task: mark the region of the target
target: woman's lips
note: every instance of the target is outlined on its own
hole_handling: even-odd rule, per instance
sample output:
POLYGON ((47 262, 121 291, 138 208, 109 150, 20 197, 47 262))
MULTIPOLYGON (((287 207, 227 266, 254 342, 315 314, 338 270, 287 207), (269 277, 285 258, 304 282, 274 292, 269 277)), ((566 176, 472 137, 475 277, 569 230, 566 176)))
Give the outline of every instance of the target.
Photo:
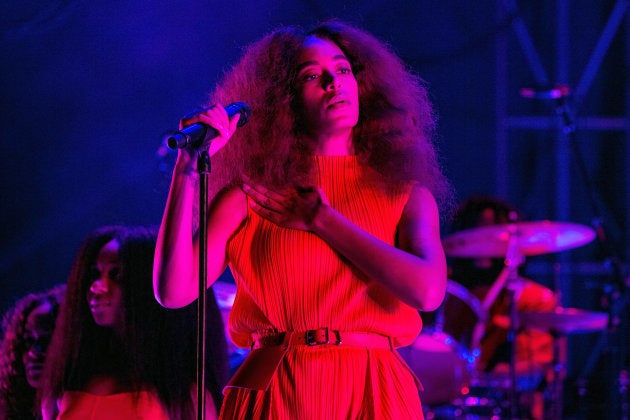
POLYGON ((111 306, 111 305, 110 301, 106 300, 91 300, 89 303, 90 308, 92 312, 98 311, 103 309, 103 308, 111 306))

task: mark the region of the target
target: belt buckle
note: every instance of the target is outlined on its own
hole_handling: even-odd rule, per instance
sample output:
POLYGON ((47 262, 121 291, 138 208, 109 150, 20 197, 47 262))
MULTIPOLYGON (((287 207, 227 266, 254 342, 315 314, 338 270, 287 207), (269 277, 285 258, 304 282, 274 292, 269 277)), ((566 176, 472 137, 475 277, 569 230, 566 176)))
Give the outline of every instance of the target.
POLYGON ((305 335, 305 340, 307 345, 312 346, 330 344, 341 345, 341 339, 339 331, 335 330, 331 331, 335 334, 336 341, 333 343, 331 343, 329 335, 329 329, 327 328, 323 328, 315 330, 308 330, 305 335), (323 331, 323 339, 321 339, 317 336, 323 331))

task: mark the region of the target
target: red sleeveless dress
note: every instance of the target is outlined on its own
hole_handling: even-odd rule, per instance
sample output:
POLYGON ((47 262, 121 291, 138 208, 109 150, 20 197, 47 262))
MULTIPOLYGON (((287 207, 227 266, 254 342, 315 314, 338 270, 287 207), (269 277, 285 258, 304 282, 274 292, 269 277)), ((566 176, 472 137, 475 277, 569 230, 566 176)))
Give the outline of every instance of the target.
MULTIPOLYGON (((249 208, 245 224, 228 243, 228 255, 237 290, 228 325, 231 337, 236 344, 243 347, 250 347, 254 336, 271 332, 300 332, 322 328, 344 332, 370 333, 389 337, 394 348, 411 344, 420 331, 422 324, 418 311, 402 302, 385 288, 362 274, 313 233, 280 227, 262 218, 249 208)), ((238 374, 239 379, 226 386, 221 418, 290 419, 375 419, 409 419, 422 418, 417 379, 394 349, 329 344, 318 346, 292 346, 287 349, 263 348, 257 358, 250 363, 246 360, 238 374)), ((332 207, 363 229, 385 242, 394 244, 398 221, 412 189, 409 185, 386 193, 380 188, 373 171, 361 166, 356 156, 317 156, 316 160, 317 170, 317 186, 322 188, 332 207)))

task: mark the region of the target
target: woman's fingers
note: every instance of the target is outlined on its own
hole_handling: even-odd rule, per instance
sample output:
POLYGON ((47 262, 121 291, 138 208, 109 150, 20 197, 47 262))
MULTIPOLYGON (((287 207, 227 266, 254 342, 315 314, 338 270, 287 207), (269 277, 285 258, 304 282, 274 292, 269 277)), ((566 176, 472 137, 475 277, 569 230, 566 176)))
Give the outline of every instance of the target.
POLYGON ((182 118, 180 122, 180 129, 187 126, 197 123, 204 124, 213 128, 218 132, 219 136, 224 137, 225 139, 229 138, 230 134, 234 132, 239 118, 233 118, 231 121, 224 107, 220 104, 216 104, 210 107, 198 110, 182 118))
POLYGON ((250 182, 243 182, 243 189, 247 195, 251 197, 257 204, 267 209, 274 211, 281 211, 284 207, 285 209, 288 196, 284 194, 270 190, 260 185, 253 184, 250 182))
POLYGON ((327 201, 320 190, 315 188, 289 188, 281 190, 272 190, 262 186, 244 177, 243 190, 251 199, 251 206, 259 215, 281 226, 303 230, 309 230, 313 220, 317 213, 320 206, 327 201))

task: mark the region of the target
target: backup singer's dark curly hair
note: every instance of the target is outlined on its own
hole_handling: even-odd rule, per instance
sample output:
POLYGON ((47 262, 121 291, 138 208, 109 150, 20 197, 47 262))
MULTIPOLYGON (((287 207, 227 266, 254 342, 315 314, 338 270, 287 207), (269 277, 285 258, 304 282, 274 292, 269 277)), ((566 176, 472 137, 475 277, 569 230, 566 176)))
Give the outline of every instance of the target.
POLYGON ((3 337, 0 343, 0 419, 17 419, 24 420, 38 418, 38 407, 36 403, 36 390, 28 383, 22 356, 28 350, 25 345, 24 338, 27 319, 32 312, 39 307, 49 305, 48 318, 46 323, 52 331, 59 308, 65 289, 65 285, 61 285, 44 292, 30 293, 20 299, 5 313, 2 323, 2 329, 3 337))

